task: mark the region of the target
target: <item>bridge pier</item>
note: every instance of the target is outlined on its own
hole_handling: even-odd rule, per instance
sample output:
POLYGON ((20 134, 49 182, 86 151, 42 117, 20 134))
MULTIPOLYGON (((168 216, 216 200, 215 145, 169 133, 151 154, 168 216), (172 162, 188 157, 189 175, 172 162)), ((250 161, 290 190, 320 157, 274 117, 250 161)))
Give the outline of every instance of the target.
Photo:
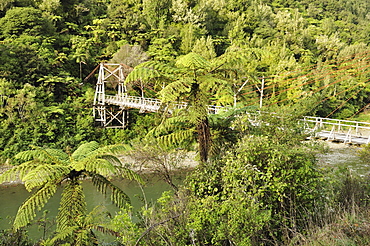
POLYGON ((128 117, 128 111, 125 107, 112 105, 106 103, 106 90, 113 90, 114 94, 121 95, 127 91, 124 84, 125 77, 124 70, 126 67, 122 64, 115 64, 101 63, 99 66, 99 73, 95 91, 93 109, 93 115, 95 120, 101 127, 120 128, 125 128, 127 123, 128 117))

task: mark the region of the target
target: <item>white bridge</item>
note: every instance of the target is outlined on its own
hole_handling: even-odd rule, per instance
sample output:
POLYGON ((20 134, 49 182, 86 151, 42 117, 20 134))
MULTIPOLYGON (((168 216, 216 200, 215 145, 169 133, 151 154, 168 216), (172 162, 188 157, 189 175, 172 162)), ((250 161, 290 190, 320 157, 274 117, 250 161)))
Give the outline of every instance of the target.
MULTIPOLYGON (((139 112, 167 112, 171 114, 175 109, 184 109, 189 105, 185 102, 176 102, 165 104, 160 99, 132 96, 128 95, 124 83, 126 66, 122 64, 109 64, 101 63, 99 69, 99 74, 95 92, 93 109, 95 121, 100 123, 102 127, 124 128, 128 117, 128 109, 132 108, 141 110, 139 112), (110 85, 109 90, 113 90, 114 95, 106 95, 105 92, 106 83, 110 85)), ((305 116, 303 120, 305 130, 310 134, 311 138, 317 138, 331 141, 362 145, 370 143, 370 123, 335 119, 305 116)), ((208 106, 209 114, 216 114, 223 110, 227 110, 227 108, 220 106, 208 106)))
POLYGON ((337 142, 361 145, 370 143, 370 123, 366 122, 361 122, 335 119, 315 117, 305 116, 303 120, 306 129, 311 133, 311 137, 316 138, 337 142))
MULTIPOLYGON (((125 93, 121 95, 115 95, 111 96, 106 94, 105 101, 107 104, 114 105, 127 108, 133 108, 138 109, 142 112, 155 112, 162 111, 171 113, 177 109, 184 109, 189 105, 185 102, 178 102, 167 104, 162 103, 162 101, 158 99, 141 97, 134 96, 130 96, 125 93)), ((210 114, 217 114, 221 110, 226 109, 221 106, 209 106, 208 109, 210 114)))

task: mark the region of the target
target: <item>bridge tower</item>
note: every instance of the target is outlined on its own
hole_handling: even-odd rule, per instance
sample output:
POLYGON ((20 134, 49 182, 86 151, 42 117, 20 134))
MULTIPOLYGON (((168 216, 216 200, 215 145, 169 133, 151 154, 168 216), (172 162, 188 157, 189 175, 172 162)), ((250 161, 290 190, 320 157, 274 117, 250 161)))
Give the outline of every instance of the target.
POLYGON ((128 111, 123 107, 112 105, 106 104, 106 91, 117 95, 121 95, 126 92, 126 88, 124 84, 125 77, 124 72, 128 67, 123 64, 115 64, 101 63, 99 66, 99 71, 98 78, 96 86, 93 108, 93 114, 96 122, 98 122, 101 127, 120 128, 124 128, 126 124, 128 116, 128 111))

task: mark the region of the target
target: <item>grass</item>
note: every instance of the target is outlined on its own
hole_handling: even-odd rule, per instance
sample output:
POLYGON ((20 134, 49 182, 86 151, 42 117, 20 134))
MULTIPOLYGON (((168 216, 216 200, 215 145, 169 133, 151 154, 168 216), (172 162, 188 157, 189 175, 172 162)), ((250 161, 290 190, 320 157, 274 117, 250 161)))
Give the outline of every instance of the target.
POLYGON ((307 222, 307 227, 303 234, 298 235, 290 241, 289 245, 318 246, 370 246, 370 177, 361 177, 355 176, 349 173, 342 173, 337 183, 332 186, 332 196, 329 203, 315 214, 311 220, 307 222))
POLYGON ((301 234, 299 241, 299 245, 310 246, 320 246, 324 245, 337 246, 366 246, 370 245, 370 212, 369 208, 365 209, 364 208, 355 213, 352 211, 343 211, 335 216, 330 223, 328 223, 321 227, 315 226, 309 229, 307 235, 303 236, 301 234))

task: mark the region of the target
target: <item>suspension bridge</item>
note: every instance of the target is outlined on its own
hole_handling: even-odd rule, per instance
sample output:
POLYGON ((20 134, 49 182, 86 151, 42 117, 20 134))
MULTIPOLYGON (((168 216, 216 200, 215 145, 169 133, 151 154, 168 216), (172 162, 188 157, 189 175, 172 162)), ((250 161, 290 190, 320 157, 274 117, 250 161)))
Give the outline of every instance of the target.
MULTIPOLYGON (((127 66, 120 64, 115 64, 101 63, 99 66, 99 73, 96 85, 93 108, 93 113, 95 120, 101 127, 120 128, 124 128, 127 124, 129 109, 137 109, 141 112, 167 112, 170 114, 175 110, 180 109, 184 109, 188 106, 186 102, 174 102, 169 104, 165 104, 159 99, 134 96, 128 95, 124 81, 127 74, 127 66)), ((302 120, 305 130, 310 134, 310 138, 316 138, 331 141, 360 145, 370 143, 370 123, 336 119, 315 117, 306 116, 302 120)), ((211 106, 207 107, 210 114, 216 114, 226 109, 221 106, 211 106)))

